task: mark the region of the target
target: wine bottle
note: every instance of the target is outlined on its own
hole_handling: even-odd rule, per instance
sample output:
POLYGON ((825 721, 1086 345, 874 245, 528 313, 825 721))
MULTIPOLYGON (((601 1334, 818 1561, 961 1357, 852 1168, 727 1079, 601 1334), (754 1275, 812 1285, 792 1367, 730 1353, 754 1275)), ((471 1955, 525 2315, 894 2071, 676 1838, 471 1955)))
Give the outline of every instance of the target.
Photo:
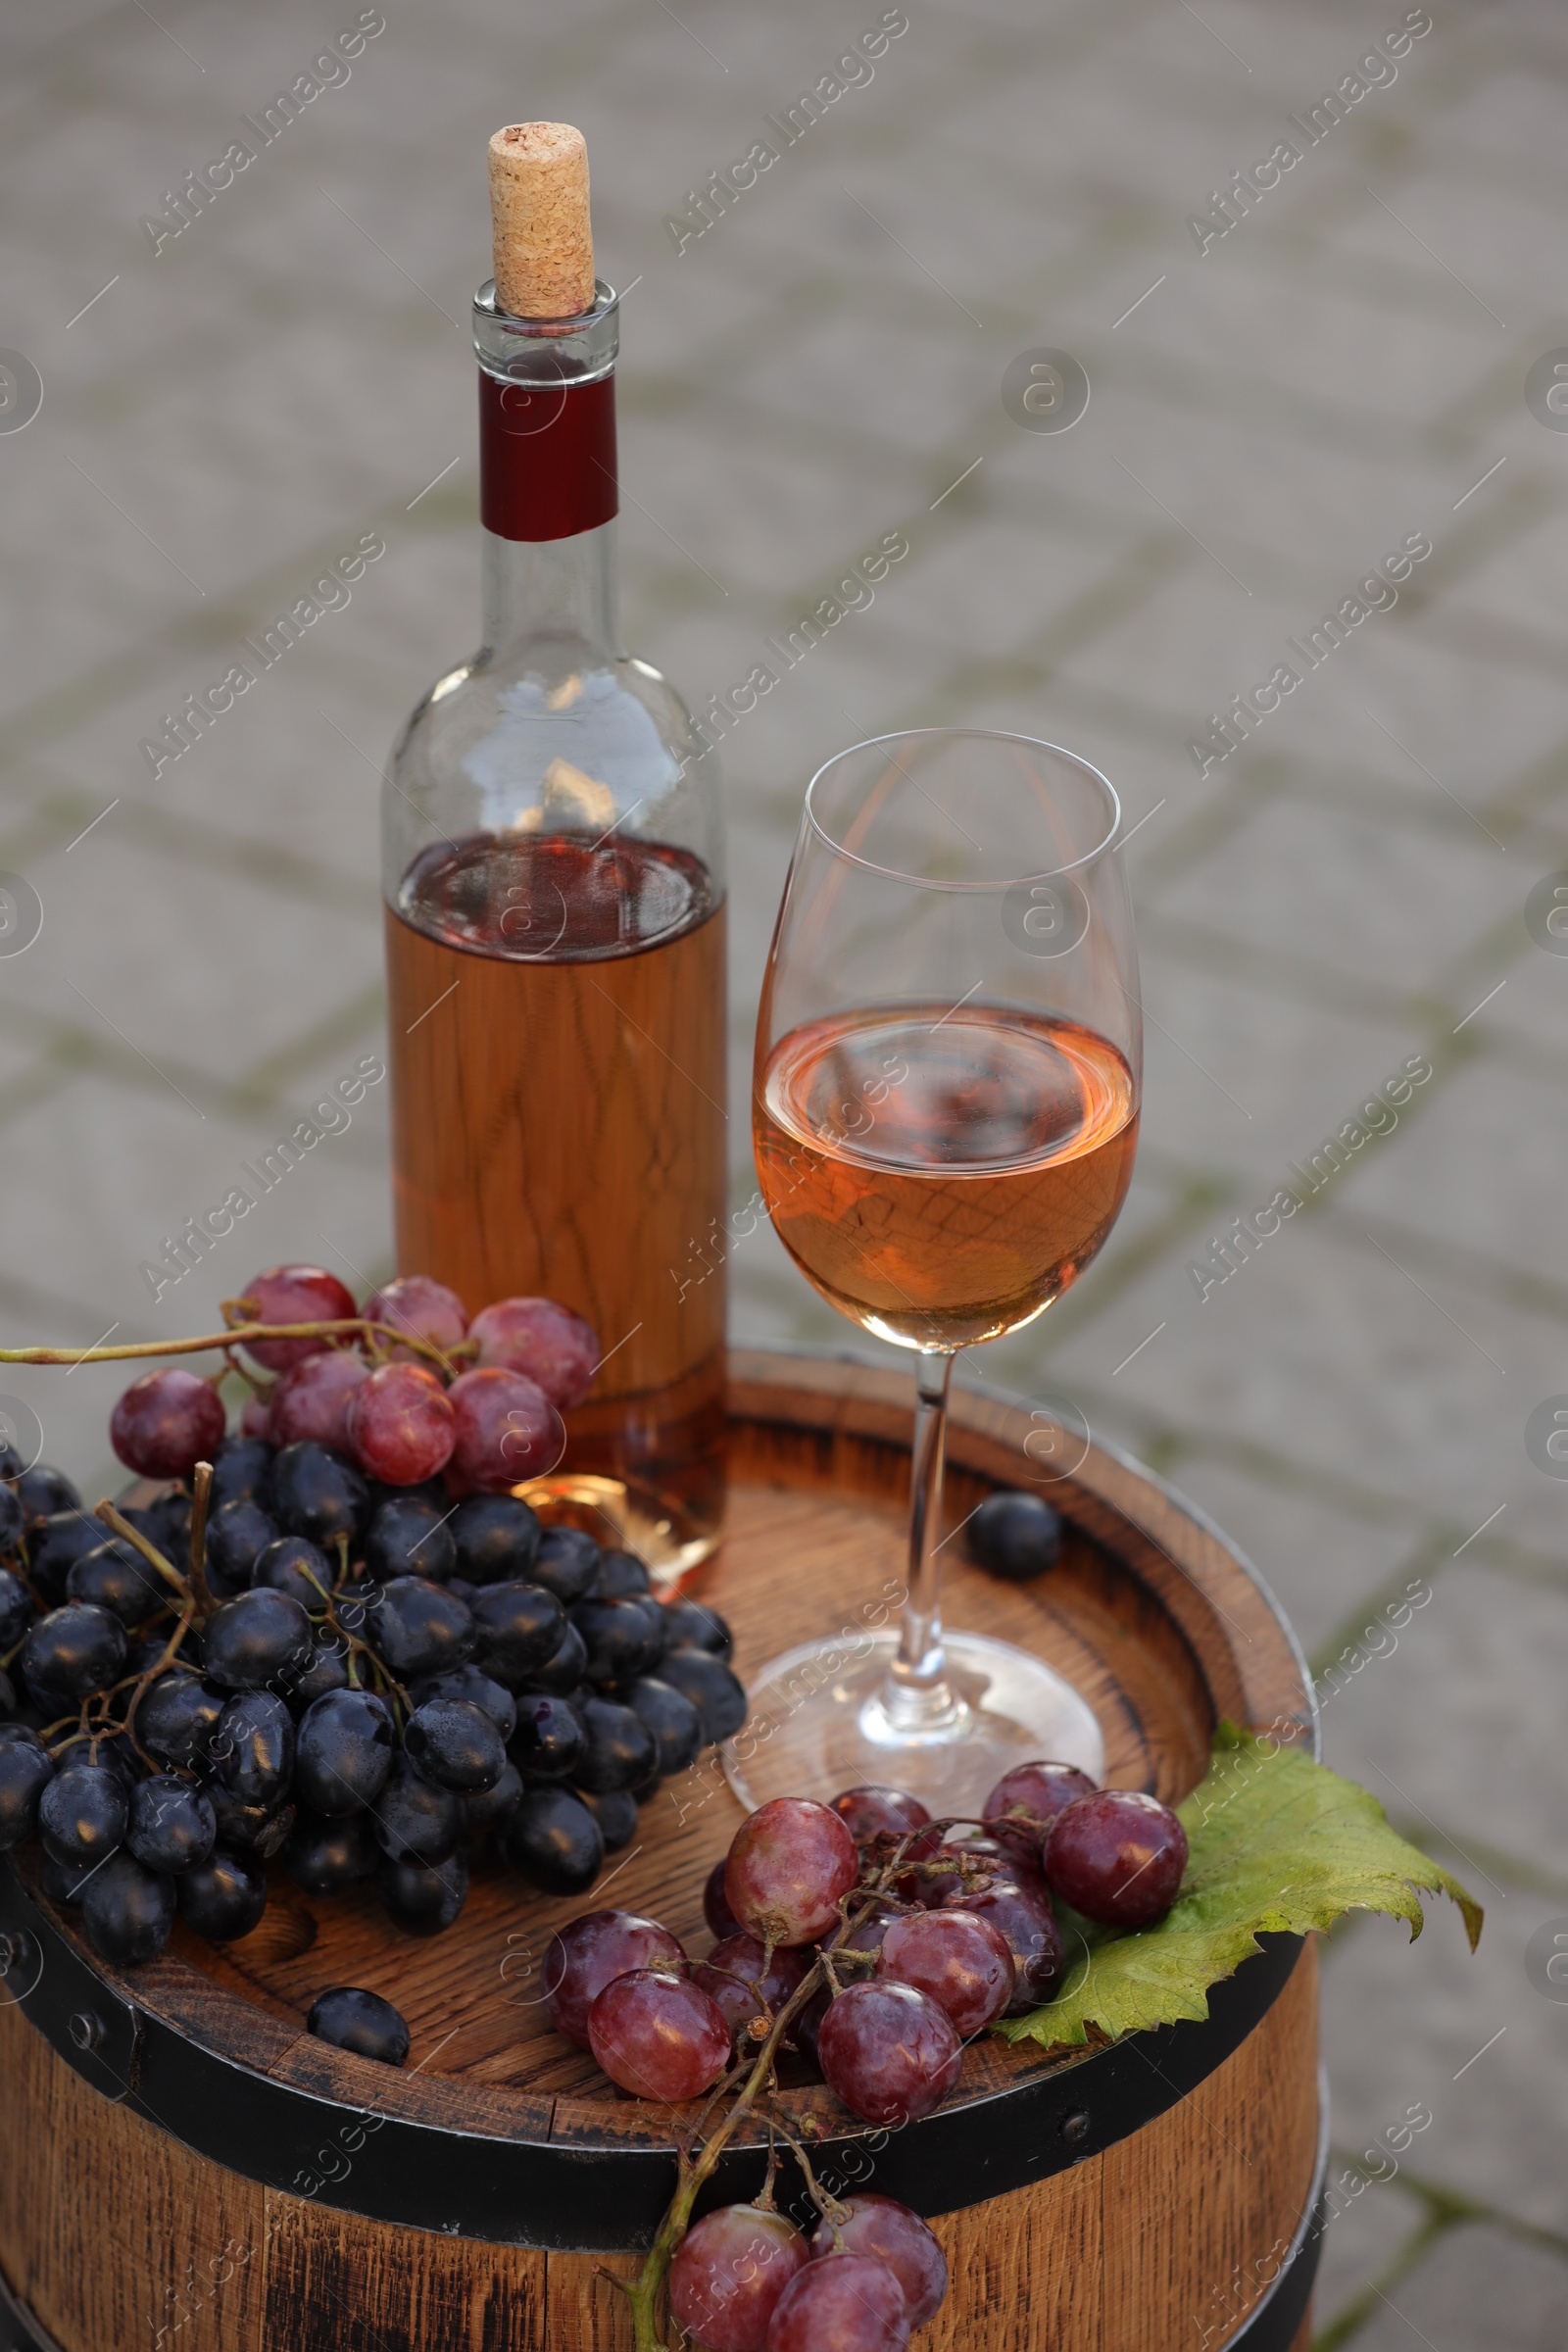
POLYGON ((627 1542, 662 1579, 683 1575, 712 1548, 721 1526, 724 1474, 724 1263, 705 1243, 726 1214, 725 958, 722 812, 715 758, 679 696, 654 667, 617 650, 613 373, 618 345, 618 295, 594 276, 584 141, 569 125, 523 124, 497 132, 490 149, 496 270, 472 306, 479 375, 484 643, 474 658, 440 677, 416 706, 394 749, 382 799, 396 1239, 400 1270, 426 1272, 456 1290, 471 1311, 502 1296, 549 1296, 589 1318, 602 1355, 589 1398, 567 1416, 567 1452, 544 1487, 606 1543, 627 1542))

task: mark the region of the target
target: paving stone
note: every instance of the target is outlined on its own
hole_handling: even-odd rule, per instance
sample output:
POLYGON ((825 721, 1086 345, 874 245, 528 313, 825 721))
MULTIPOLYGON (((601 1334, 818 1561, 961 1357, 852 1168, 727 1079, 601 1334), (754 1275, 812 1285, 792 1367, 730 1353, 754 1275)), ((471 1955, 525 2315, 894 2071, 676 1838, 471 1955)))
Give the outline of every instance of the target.
POLYGON ((1439 2352, 1556 2352, 1568 2328, 1568 2262, 1548 2251, 1489 2229, 1470 2227, 1448 2234, 1355 2339, 1359 2352, 1405 2352, 1415 2334, 1439 2352))
POLYGON ((1456 1910, 1441 1895, 1428 1900, 1426 1929, 1413 1947, 1401 1923, 1370 1917, 1334 1941, 1325 1975, 1324 2019, 1337 2146, 1353 2150, 1369 2147, 1413 2105, 1425 2105, 1434 2118, 1401 2160, 1408 2174, 1493 2205, 1543 2228, 1562 2231, 1561 2116, 1568 2089, 1568 2040, 1562 2004, 1544 1998, 1528 1981, 1525 1956, 1532 1935, 1551 1921, 1563 1925, 1563 1904, 1488 1886, 1480 1871, 1452 1854, 1444 1856, 1487 1908, 1480 1949, 1470 1955, 1456 1910))

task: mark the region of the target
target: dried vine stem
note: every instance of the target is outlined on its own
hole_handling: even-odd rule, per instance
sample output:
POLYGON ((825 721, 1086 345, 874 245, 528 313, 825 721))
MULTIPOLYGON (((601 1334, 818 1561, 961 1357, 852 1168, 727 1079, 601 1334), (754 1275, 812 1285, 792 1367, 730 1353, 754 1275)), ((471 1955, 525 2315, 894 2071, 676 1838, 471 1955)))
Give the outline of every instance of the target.
POLYGON ((40 1348, 0 1348, 0 1363, 71 1367, 87 1362, 155 1358, 198 1352, 220 1351, 256 1342, 351 1336, 374 1339, 411 1349, 449 1371, 458 1349, 443 1349, 414 1334, 384 1323, 357 1317, 287 1324, 240 1323, 216 1334, 180 1339, 117 1345, 84 1349, 40 1348))

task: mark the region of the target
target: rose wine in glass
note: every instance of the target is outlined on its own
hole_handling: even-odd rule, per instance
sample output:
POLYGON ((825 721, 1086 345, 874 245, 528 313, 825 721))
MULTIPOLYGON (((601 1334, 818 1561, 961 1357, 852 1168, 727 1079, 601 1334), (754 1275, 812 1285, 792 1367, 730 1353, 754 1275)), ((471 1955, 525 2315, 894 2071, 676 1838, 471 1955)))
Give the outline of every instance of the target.
POLYGON ((1007 1642, 943 1630, 938 1563, 945 1401, 956 1352, 1027 1326, 1077 1278, 1102 1248, 1128 1191, 1137 1139, 1142 1056, 1136 963, 1114 792, 1089 764, 1050 745, 974 730, 929 730, 856 747, 813 778, 770 954, 757 1035, 753 1128, 762 1196, 783 1246, 820 1295, 862 1328, 918 1353, 907 1598, 903 1622, 846 1670, 842 1630, 775 1661, 754 1687, 752 1721, 726 1765, 746 1802, 786 1791, 826 1795, 860 1781, 891 1783, 956 1810, 1025 1756, 1060 1757, 1098 1775, 1104 1760, 1099 1726, 1085 1700, 1041 1660, 1007 1642))
POLYGON ((708 1248, 726 1216, 723 816, 710 737, 656 669, 619 652, 615 606, 617 295, 593 276, 583 142, 566 125, 513 125, 490 142, 497 275, 475 298, 484 596, 482 650, 428 690, 396 744, 382 800, 397 1261, 454 1287, 471 1311, 505 1295, 558 1298, 592 1322, 604 1353, 588 1399, 566 1417, 567 1452, 558 1473, 518 1491, 567 1503, 601 1541, 629 1543, 663 1582, 684 1575, 714 1547, 724 1502, 724 1268, 708 1248))

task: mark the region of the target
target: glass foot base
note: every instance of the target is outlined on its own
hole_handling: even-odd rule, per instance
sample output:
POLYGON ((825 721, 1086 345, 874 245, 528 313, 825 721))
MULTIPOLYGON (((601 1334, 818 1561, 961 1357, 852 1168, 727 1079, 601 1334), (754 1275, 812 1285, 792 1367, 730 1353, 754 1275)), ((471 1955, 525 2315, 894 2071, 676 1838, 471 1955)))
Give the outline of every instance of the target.
POLYGON ((1071 1685, 1031 1653, 992 1638, 959 1632, 944 1635, 950 1703, 934 1721, 912 1720, 907 1698, 890 1679, 899 1638, 890 1632, 852 1645, 831 1639, 804 1643, 770 1662, 751 1686, 752 1711, 745 1728, 721 1752, 731 1790, 748 1809, 786 1793, 824 1800, 857 1784, 886 1784, 916 1794, 940 1817, 979 1805, 1002 1774, 1023 1760, 1048 1759, 1073 1763, 1099 1782, 1105 1766, 1102 1737, 1095 1713, 1071 1685))
POLYGON ((626 1548, 639 1556, 648 1568, 656 1589, 668 1595, 712 1552, 721 1539, 722 1528, 697 1526, 677 1505, 639 1484, 611 1476, 562 1471, 520 1484, 511 1491, 540 1513, 547 1523, 579 1525, 603 1546, 626 1548))

